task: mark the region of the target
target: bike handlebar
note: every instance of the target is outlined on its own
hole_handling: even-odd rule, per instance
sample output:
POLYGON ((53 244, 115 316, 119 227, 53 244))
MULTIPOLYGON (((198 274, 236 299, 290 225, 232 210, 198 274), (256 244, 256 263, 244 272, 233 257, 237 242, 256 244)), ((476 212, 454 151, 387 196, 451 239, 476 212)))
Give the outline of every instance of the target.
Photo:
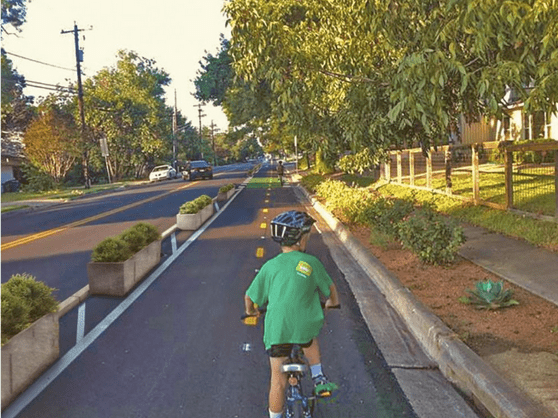
MULTIPOLYGON (((259 318, 261 315, 266 313, 267 309, 265 308, 258 307, 258 310, 259 314, 257 315, 251 315, 245 314, 241 316, 241 320, 245 325, 249 325, 253 326, 257 325, 259 318)), ((341 307, 340 303, 339 305, 334 305, 329 307, 328 309, 340 309, 341 307)), ((322 309, 326 309, 325 307, 325 303, 321 301, 321 305, 322 309)))

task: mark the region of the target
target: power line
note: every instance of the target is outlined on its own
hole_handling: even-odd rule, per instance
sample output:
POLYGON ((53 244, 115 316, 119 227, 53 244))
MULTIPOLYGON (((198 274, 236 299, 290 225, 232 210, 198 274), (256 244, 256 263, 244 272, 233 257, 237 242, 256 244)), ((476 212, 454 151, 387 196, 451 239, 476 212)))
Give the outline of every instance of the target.
POLYGON ((52 64, 47 63, 33 59, 12 53, 8 51, 4 50, 7 54, 23 59, 27 60, 44 65, 69 71, 74 71, 76 70, 72 69, 52 64))
MULTIPOLYGON (((63 90, 74 93, 76 92, 75 88, 71 87, 52 84, 43 82, 24 79, 25 81, 25 87, 40 88, 57 91, 63 90)), ((19 81, 19 79, 12 77, 4 77, 3 80, 19 81)))

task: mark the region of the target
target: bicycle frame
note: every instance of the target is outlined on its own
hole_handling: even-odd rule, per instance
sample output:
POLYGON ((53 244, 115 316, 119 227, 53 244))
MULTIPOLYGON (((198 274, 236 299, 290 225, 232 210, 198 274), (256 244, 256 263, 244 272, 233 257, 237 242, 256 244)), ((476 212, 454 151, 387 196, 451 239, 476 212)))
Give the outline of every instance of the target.
POLYGON ((313 411, 315 404, 316 397, 308 397, 304 395, 302 387, 301 381, 308 368, 303 360, 300 352, 301 350, 300 346, 295 344, 288 359, 282 367, 282 371, 287 375, 287 379, 288 385, 286 393, 286 401, 285 418, 295 418, 297 403, 300 403, 302 411, 302 417, 307 418, 312 418, 313 411))

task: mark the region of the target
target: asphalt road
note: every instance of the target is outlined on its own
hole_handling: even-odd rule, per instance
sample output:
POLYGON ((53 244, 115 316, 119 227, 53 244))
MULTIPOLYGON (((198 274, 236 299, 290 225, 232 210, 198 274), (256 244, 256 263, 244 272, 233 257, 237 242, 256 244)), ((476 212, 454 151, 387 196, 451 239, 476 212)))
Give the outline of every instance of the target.
POLYGON ((214 179, 186 182, 181 179, 159 182, 85 198, 31 212, 9 212, 2 215, 2 243, 1 282, 6 282, 13 274, 28 273, 52 287, 56 288, 55 297, 62 301, 87 284, 87 265, 94 247, 105 238, 116 235, 136 223, 142 221, 152 223, 162 232, 177 222, 175 216, 181 204, 202 194, 216 197, 219 187, 230 182, 239 183, 244 179, 246 171, 252 164, 216 167, 214 179), (11 244, 15 244, 24 239, 29 241, 11 248, 3 249, 11 244))
MULTIPOLYGON (((277 213, 298 206, 293 190, 287 187, 268 190, 245 188, 195 241, 186 242, 185 246, 169 259, 176 258, 141 294, 134 292, 136 300, 128 305, 119 299, 110 301, 118 304, 109 319, 86 331, 86 338, 51 369, 58 370, 41 390, 37 391, 17 417, 254 417, 267 417, 268 360, 263 349, 261 327, 246 327, 238 320, 243 310, 243 295, 256 271, 265 261, 279 252, 277 245, 270 240, 267 224, 277 213)), ((342 310, 329 313, 320 339, 323 355, 322 362, 329 377, 340 385, 336 399, 319 405, 316 417, 414 417, 413 413, 366 327, 346 282, 334 263, 320 235, 316 233, 311 238, 308 251, 322 260, 340 290, 342 310)), ((115 225, 126 219, 119 214, 115 219, 104 218, 99 225, 115 225)), ((88 316, 92 302, 92 297, 86 303, 88 316)), ((264 169, 257 176, 270 175, 264 169)), ((3 412, 8 416, 14 416, 9 409, 3 412)), ((139 212, 137 218, 146 217, 139 212)))

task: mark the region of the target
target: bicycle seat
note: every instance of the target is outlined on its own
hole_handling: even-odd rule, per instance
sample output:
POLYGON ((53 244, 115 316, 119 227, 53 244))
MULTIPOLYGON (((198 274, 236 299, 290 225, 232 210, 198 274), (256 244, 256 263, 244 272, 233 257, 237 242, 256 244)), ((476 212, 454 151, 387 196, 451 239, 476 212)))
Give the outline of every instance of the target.
POLYGON ((302 372, 300 373, 306 372, 308 368, 305 364, 292 363, 290 364, 283 364, 282 367, 282 372, 286 373, 289 372, 302 372))

